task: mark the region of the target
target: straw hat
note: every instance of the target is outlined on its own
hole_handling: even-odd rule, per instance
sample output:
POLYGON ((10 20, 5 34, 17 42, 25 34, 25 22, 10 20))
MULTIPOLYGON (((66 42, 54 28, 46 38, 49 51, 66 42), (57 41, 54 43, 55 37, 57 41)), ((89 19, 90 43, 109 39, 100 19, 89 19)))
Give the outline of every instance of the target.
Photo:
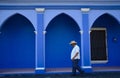
POLYGON ((77 43, 76 41, 72 41, 68 44, 72 44, 77 43))

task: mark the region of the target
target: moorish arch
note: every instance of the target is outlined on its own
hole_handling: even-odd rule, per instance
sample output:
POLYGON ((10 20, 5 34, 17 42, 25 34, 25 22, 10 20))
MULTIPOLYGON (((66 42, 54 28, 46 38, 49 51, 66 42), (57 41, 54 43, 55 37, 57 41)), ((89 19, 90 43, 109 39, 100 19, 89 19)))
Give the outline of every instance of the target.
POLYGON ((35 13, 33 12, 35 11, 18 11, 20 10, 16 11, 17 10, 10 11, 6 10, 8 11, 3 11, 0 16, 1 17, 0 24, 1 25, 10 17, 16 14, 19 14, 23 16, 29 20, 31 22, 35 29, 36 31, 36 23, 37 25, 36 21, 37 17, 35 13), (32 13, 32 17, 31 15, 32 13), (28 12, 29 12, 29 13, 28 14, 28 12), (33 19, 34 19, 34 20, 33 21, 33 19))
POLYGON ((35 31, 34 27, 30 21, 24 16, 18 13, 15 14, 11 16, 3 23, 1 28, 0 29, 0 68, 34 68, 35 66, 35 35, 34 31, 35 31))
MULTIPOLYGON (((98 30, 101 29, 105 29, 105 35, 106 33, 105 37, 105 41, 107 42, 105 42, 107 46, 105 47, 106 49, 106 53, 107 61, 105 63, 93 64, 91 65, 94 66, 102 66, 107 67, 105 66, 109 67, 107 66, 113 67, 117 66, 118 68, 120 65, 120 63, 115 60, 120 60, 119 54, 120 54, 119 50, 120 40, 120 24, 118 20, 112 15, 108 13, 106 13, 102 15, 97 18, 94 22, 91 28, 98 28, 98 30)), ((98 38, 97 43, 100 43, 98 41, 100 40, 98 38)))
POLYGON ((107 11, 103 10, 102 11, 100 10, 91 10, 90 14, 89 15, 89 28, 91 28, 94 22, 100 17, 105 14, 108 14, 113 17, 118 21, 120 22, 119 17, 119 11, 109 11, 105 10, 107 11))
POLYGON ((71 50, 72 48, 70 44, 69 46, 69 42, 72 40, 76 40, 77 41, 79 46, 81 46, 81 35, 79 31, 80 31, 80 29, 78 25, 75 20, 68 15, 64 13, 62 13, 58 15, 51 20, 48 25, 46 29, 45 40, 45 50, 46 68, 62 68, 71 67, 71 63, 70 56, 71 50))
POLYGON ((44 15, 44 31, 46 29, 50 21, 56 17, 57 16, 61 14, 62 13, 63 13, 69 16, 73 19, 75 20, 73 21, 77 21, 76 22, 79 26, 81 30, 83 29, 82 24, 82 12, 79 10, 45 10, 44 15))

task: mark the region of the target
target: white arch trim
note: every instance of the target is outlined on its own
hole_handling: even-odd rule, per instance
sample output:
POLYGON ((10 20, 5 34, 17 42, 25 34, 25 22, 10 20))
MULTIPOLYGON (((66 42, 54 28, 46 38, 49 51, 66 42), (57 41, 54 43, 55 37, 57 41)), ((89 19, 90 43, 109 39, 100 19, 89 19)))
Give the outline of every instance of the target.
POLYGON ((120 15, 120 10, 91 10, 89 16, 89 30, 91 28, 93 24, 96 20, 98 18, 102 15, 106 13, 112 15, 115 19, 116 17, 116 21, 117 19, 119 23, 120 21, 120 17, 119 13, 120 15))
POLYGON ((32 24, 33 25, 35 30, 36 30, 37 22, 36 24, 37 19, 36 21, 37 17, 35 13, 36 13, 36 12, 29 10, 1 10, 0 13, 0 19, 1 17, 0 24, 0 28, 4 22, 10 17, 16 14, 18 14, 22 15, 28 19, 32 24))
POLYGON ((68 15, 74 19, 78 25, 81 30, 82 28, 82 19, 80 10, 45 10, 44 17, 44 29, 45 31, 50 21, 55 17, 60 14, 64 13, 68 15))

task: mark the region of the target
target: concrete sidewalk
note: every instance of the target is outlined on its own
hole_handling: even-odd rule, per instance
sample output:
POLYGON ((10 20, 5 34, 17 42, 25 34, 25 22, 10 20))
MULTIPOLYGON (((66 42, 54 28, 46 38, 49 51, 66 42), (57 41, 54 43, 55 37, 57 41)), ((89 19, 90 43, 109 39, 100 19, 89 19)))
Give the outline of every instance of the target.
POLYGON ((38 75, 34 74, 13 74, 5 75, 1 75, 0 78, 120 78, 120 72, 96 72, 92 73, 86 73, 83 75, 71 76, 71 74, 36 74, 38 75))

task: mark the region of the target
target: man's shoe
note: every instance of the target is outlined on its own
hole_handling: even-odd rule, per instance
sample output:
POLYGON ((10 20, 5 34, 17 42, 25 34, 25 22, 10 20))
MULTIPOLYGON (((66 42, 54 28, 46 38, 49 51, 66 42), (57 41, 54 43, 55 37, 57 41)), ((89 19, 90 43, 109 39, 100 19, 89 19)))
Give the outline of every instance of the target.
POLYGON ((72 74, 71 76, 76 76, 76 74, 72 74))
POLYGON ((84 74, 84 71, 81 71, 80 74, 84 74))

